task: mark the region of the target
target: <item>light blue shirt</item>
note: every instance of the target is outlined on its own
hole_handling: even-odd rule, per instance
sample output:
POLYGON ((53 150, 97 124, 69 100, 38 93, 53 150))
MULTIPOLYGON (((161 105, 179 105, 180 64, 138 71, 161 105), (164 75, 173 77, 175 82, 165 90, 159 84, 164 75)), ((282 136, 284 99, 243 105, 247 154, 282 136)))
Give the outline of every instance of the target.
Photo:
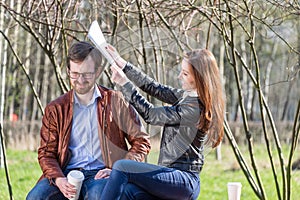
POLYGON ((81 105, 74 91, 74 104, 73 115, 72 128, 70 140, 69 145, 69 149, 71 150, 72 154, 70 161, 68 164, 67 169, 78 168, 82 168, 86 170, 98 169, 104 167, 100 146, 100 143, 98 135, 98 127, 97 104, 97 98, 101 98, 101 94, 97 86, 95 85, 94 93, 92 98, 90 102, 86 105, 81 105))

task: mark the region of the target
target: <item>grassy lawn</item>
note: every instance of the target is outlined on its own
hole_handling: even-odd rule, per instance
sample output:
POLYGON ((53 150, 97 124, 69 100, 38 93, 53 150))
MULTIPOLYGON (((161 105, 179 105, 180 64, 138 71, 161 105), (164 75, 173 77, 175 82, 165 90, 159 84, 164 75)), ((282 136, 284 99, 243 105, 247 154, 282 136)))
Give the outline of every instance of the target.
MULTIPOLYGON (((233 182, 237 181, 242 183, 242 189, 241 200, 253 200, 258 199, 251 188, 242 172, 239 168, 230 146, 222 145, 222 160, 218 162, 215 158, 215 153, 213 150, 206 155, 206 162, 203 170, 201 173, 201 193, 198 199, 203 200, 227 200, 227 182, 233 182)), ((13 196, 15 200, 20 200, 25 199, 27 193, 34 185, 41 174, 41 171, 37 162, 37 152, 7 150, 7 159, 13 196)), ((257 149, 255 158, 256 157, 261 179, 266 191, 267 198, 271 200, 278 199, 276 193, 275 186, 264 146, 259 145, 254 149, 257 149)), ((0 200, 9 200, 9 196, 6 178, 4 168, 0 168, 0 200)), ((300 188, 300 171, 294 171, 292 174, 292 199, 297 199, 297 193, 300 188)), ((153 148, 148 158, 148 162, 156 163, 157 159, 157 148, 153 148)), ((288 150, 287 147, 283 147, 285 159, 286 159, 288 150)), ((243 152, 247 152, 247 147, 241 147, 243 152)), ((280 169, 277 168, 278 177, 281 177, 280 169)), ((249 160, 248 154, 245 154, 245 159, 249 160)), ((273 156, 277 159, 277 154, 274 152, 273 156)), ((295 157, 300 156, 297 153, 295 157)), ((278 165, 278 161, 276 161, 276 165, 278 165)))

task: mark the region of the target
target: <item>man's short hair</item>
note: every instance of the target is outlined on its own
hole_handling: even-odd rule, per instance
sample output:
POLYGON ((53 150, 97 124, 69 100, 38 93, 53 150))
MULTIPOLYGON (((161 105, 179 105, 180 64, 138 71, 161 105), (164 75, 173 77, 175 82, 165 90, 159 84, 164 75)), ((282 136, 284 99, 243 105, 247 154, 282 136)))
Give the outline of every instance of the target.
POLYGON ((100 51, 89 43, 84 41, 80 41, 73 44, 70 48, 68 52, 67 61, 67 66, 69 70, 70 68, 70 61, 77 63, 81 63, 82 62, 90 55, 95 64, 95 70, 97 70, 100 66, 101 68, 102 60, 102 56, 100 51))

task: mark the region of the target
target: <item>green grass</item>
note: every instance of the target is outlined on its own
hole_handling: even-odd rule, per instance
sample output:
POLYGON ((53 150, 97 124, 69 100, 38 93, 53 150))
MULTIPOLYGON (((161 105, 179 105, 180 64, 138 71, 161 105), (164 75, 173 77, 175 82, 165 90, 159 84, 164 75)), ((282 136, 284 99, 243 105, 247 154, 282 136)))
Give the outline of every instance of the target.
MULTIPOLYGON (((29 151, 23 151, 7 150, 6 154, 10 180, 13 196, 15 200, 20 200, 25 198, 28 192, 34 185, 37 181, 41 174, 41 171, 37 161, 37 153, 29 151)), ((6 176, 5 175, 5 169, 1 167, 0 172, 0 200, 10 200, 9 195, 6 176)))
MULTIPOLYGON (((201 173, 201 192, 198 199, 203 200, 227 200, 227 182, 237 181, 242 183, 242 189, 241 200, 253 200, 258 199, 254 193, 242 171, 239 168, 232 151, 231 147, 224 145, 222 147, 222 161, 216 161, 214 151, 212 151, 206 155, 206 162, 201 173)), ((37 161, 37 152, 23 151, 7 150, 7 160, 12 190, 14 199, 17 200, 25 199, 27 193, 34 185, 40 176, 41 175, 41 171, 37 161)), ((261 179, 266 191, 267 198, 271 200, 278 199, 277 197, 271 169, 269 165, 268 158, 264 146, 259 145, 255 148, 256 150, 255 155, 260 173, 261 179)), ((0 168, 0 200, 9 200, 8 188, 4 168, 0 168)), ((292 176, 292 200, 296 200, 300 186, 300 171, 293 171, 292 176)), ((148 157, 148 162, 153 163, 157 163, 157 156, 158 152, 157 148, 153 148, 153 149, 148 157)), ((277 171, 279 177, 281 177, 281 172, 278 166, 278 161, 276 161, 277 171)), ((286 146, 284 149, 284 156, 287 157, 288 150, 286 146)), ((240 148, 243 152, 247 152, 247 148, 245 147, 240 148)), ((247 153, 244 158, 249 161, 247 153)), ((273 155, 276 159, 276 154, 274 151, 273 155)), ((279 179, 281 185, 281 178, 280 180, 279 179)))

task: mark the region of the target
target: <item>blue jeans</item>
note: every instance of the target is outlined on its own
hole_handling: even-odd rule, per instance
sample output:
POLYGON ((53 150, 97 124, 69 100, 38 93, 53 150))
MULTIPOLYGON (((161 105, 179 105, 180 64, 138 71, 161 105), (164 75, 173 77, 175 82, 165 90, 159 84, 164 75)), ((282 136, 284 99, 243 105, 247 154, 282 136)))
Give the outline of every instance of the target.
POLYGON ((108 181, 101 196, 101 200, 120 200, 118 199, 127 200, 139 199, 148 200, 169 199, 184 200, 197 199, 200 192, 200 181, 199 174, 160 166, 129 160, 118 160, 114 165, 108 181))
MULTIPOLYGON (((94 178, 96 174, 99 170, 95 170, 80 170, 84 173, 85 178, 83 182, 79 199, 100 199, 100 196, 108 179, 101 179, 95 180, 94 178)), ((45 179, 40 180, 28 194, 26 198, 26 200, 62 200, 67 199, 60 191, 58 187, 54 185, 50 185, 49 181, 47 178, 43 178, 45 179)), ((64 172, 65 176, 66 176, 70 170, 67 170, 64 172)))

